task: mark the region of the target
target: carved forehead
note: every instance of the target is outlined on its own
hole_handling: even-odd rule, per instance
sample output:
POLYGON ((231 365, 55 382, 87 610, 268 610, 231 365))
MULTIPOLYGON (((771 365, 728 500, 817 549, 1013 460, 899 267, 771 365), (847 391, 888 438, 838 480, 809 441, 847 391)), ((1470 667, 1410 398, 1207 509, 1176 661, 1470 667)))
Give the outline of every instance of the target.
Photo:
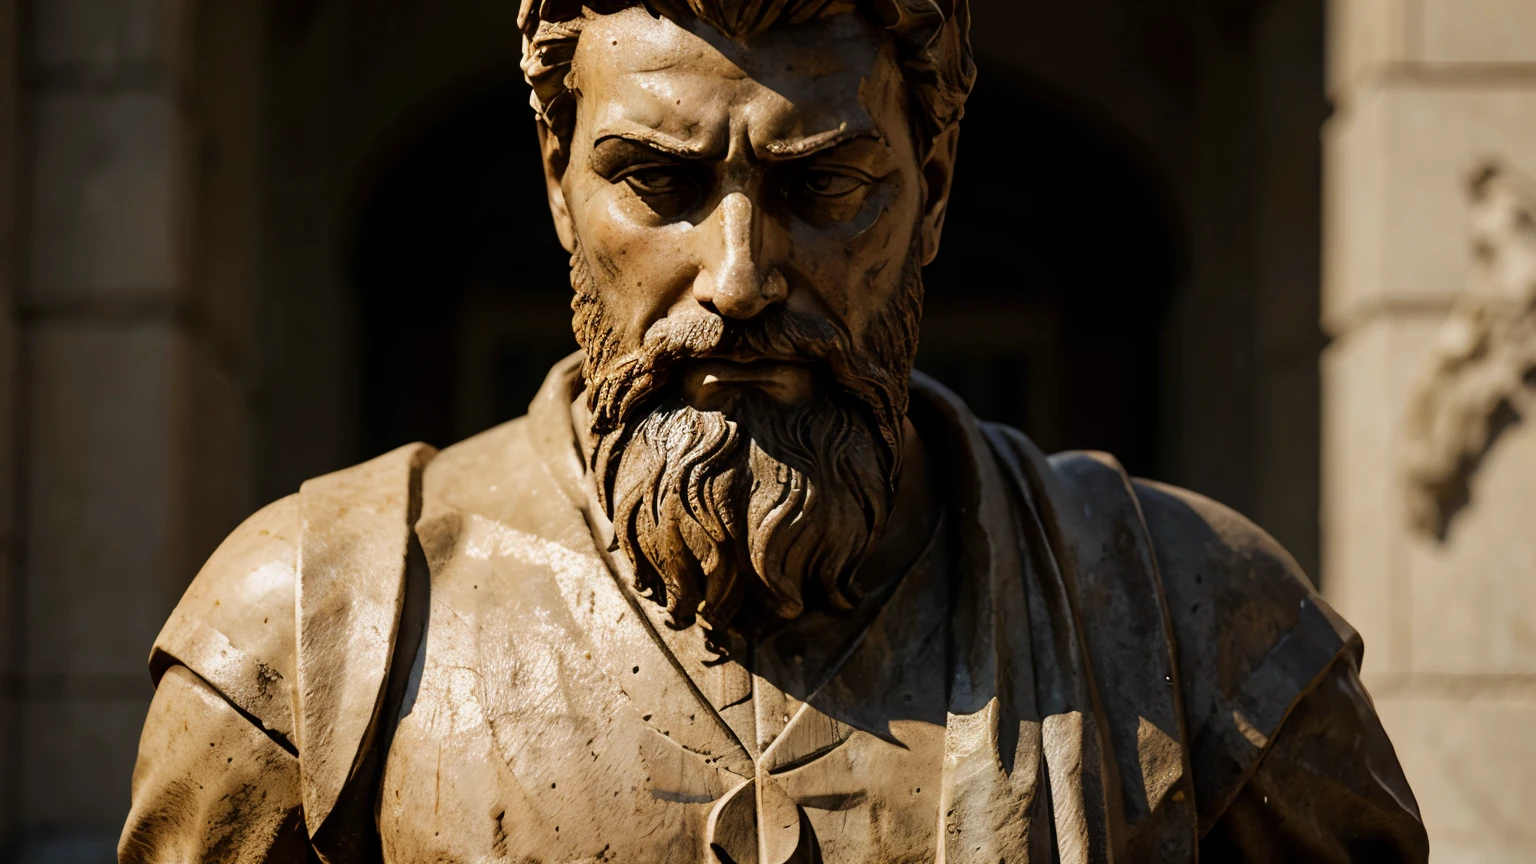
POLYGON ((572 82, 585 115, 599 122, 623 120, 673 133, 717 120, 737 109, 753 110, 771 134, 812 134, 836 128, 841 124, 878 126, 896 107, 904 120, 904 101, 894 47, 888 34, 852 14, 830 16, 792 27, 776 27, 741 42, 732 41, 709 25, 696 20, 688 27, 637 7, 595 18, 585 24, 572 65, 572 82))

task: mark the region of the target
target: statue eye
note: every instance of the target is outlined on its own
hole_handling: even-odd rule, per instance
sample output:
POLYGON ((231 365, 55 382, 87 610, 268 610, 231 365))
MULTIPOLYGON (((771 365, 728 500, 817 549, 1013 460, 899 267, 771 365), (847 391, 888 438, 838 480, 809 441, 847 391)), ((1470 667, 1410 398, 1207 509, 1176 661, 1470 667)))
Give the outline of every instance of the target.
POLYGON ((671 166, 656 166, 652 165, 635 169, 625 174, 622 179, 639 194, 644 196, 673 194, 689 186, 689 179, 681 169, 671 166))
POLYGON ((803 176, 802 181, 805 191, 813 195, 830 198, 836 198, 849 195, 862 189, 868 185, 868 181, 862 177, 846 171, 821 168, 807 171, 803 176))
POLYGON ((625 182, 641 201, 658 215, 668 218, 676 218, 689 211, 697 204, 701 195, 702 187, 697 174, 685 165, 651 164, 637 167, 628 171, 616 179, 625 182))

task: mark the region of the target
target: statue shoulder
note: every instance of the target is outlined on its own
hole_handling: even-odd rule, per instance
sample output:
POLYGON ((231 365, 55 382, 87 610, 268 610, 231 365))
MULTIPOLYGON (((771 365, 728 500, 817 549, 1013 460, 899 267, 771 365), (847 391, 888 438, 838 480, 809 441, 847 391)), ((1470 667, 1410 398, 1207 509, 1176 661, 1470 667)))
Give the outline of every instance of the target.
POLYGON ((494 507, 496 503, 520 492, 526 476, 543 471, 531 439, 529 419, 525 416, 501 424, 458 442, 436 454, 427 470, 425 483, 428 496, 452 507, 474 511, 494 507))
MULTIPOLYGON (((1150 570, 1156 587, 1146 602, 1161 605, 1177 677, 1199 820, 1203 832, 1224 812, 1262 758, 1297 704, 1321 682, 1342 656, 1359 660, 1360 642, 1356 633, 1321 600, 1291 555, 1268 534, 1234 510, 1196 493, 1159 483, 1133 479, 1107 454, 1072 452, 1048 457, 1049 471, 1039 471, 1037 484, 1075 565, 1079 608, 1085 616, 1116 614, 1114 605, 1103 600, 1143 583, 1138 573, 1150 570)), ((1119 666, 1108 656, 1102 658, 1107 683, 1119 666)), ((1095 646, 1112 654, 1119 642, 1110 638, 1095 646)))
POLYGON ((1358 634, 1319 597, 1293 557, 1272 537, 1238 512, 1195 492, 1138 479, 1133 484, 1156 559, 1174 636, 1202 830, 1223 813, 1298 703, 1322 680, 1340 657, 1352 655, 1358 663, 1362 649, 1358 634))
POLYGON ((430 533, 445 513, 459 519, 473 517, 580 548, 591 544, 591 531, 576 502, 583 499, 582 467, 569 433, 556 437, 529 417, 522 417, 501 425, 445 449, 435 457, 424 476, 423 493, 428 505, 421 520, 430 533))
MULTIPOLYGON (((1218 648, 1222 667, 1209 670, 1228 685, 1255 669, 1302 620, 1308 607, 1325 608, 1306 575, 1285 548, 1259 526, 1229 507, 1197 493, 1161 483, 1139 479, 1132 481, 1155 554, 1175 630, 1181 642, 1218 648)), ((1323 616, 1344 639, 1357 638, 1329 609, 1323 616)))
POLYGON ((1185 594, 1204 594, 1219 602, 1293 618, 1297 601, 1312 593, 1310 582, 1286 549, 1261 528, 1236 511, 1212 499, 1185 489, 1153 481, 1137 479, 1133 483, 1167 588, 1185 594))
POLYGON ((298 494, 271 503, 247 519, 224 540, 199 571, 156 639, 149 663, 156 684, 169 667, 181 664, 200 676, 242 710, 260 720, 262 725, 285 736, 292 732, 289 682, 294 681, 296 592, 302 524, 298 494))

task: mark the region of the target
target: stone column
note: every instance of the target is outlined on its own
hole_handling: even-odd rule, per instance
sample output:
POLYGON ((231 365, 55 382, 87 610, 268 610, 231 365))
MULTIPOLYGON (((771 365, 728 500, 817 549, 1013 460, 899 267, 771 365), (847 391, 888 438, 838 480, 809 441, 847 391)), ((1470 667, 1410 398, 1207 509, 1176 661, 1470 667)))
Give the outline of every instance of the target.
POLYGON ((0 749, 0 832, 9 828, 18 861, 110 862, 129 801, 129 780, 151 691, 145 663, 153 638, 203 560, 238 522, 262 503, 255 498, 258 286, 262 276, 263 58, 267 4, 172 0, 0 0, 0 55, 21 69, 19 80, 0 71, 0 587, 0 621, 0 749), (11 107, 21 97, 21 171, 13 170, 11 107), (15 257, 10 256, 8 203, 20 209, 15 257), (10 574, 13 523, 21 536, 15 580, 10 574), (9 481, 12 453, 20 466, 19 483, 9 481), (18 195, 8 195, 12 176, 23 178, 18 195), (15 424, 10 409, 13 377, 17 383, 15 424))
POLYGON ((1339 610, 1359 627, 1367 641, 1365 676, 1418 797, 1438 863, 1536 859, 1536 626, 1536 417, 1504 430, 1470 479, 1468 500, 1443 539, 1411 529, 1404 501, 1404 410, 1438 331, 1473 271, 1466 173, 1479 159, 1494 158, 1516 172, 1536 177, 1536 5, 1524 0, 1332 0, 1330 88, 1337 107, 1326 133, 1324 328, 1333 339, 1324 359, 1324 587, 1339 610))
POLYGON ((170 572, 172 524, 170 484, 176 455, 172 424, 181 317, 176 166, 177 102, 170 72, 172 4, 155 0, 34 0, 26 5, 19 49, 26 95, 20 279, 15 305, 20 321, 21 565, 17 606, 7 622, 16 635, 18 729, 2 738, 14 767, 10 781, 18 861, 110 861, 128 801, 128 780, 151 691, 144 664, 150 642, 187 580, 170 572))
POLYGON ((18 626, 20 622, 15 521, 15 424, 16 336, 13 316, 16 281, 20 271, 17 254, 16 231, 20 215, 19 197, 22 90, 18 53, 20 16, 17 0, 0 0, 0 857, 4 857, 13 840, 18 786, 16 774, 19 750, 13 747, 19 733, 18 626))
POLYGON ((1324 344, 1319 324, 1320 230, 1322 151, 1318 133, 1326 113, 1323 73, 1325 3, 1316 0, 1258 4, 1253 31, 1256 161, 1250 232, 1254 238, 1251 278, 1253 329, 1252 435, 1252 496, 1247 515, 1282 542, 1314 581, 1320 580, 1318 543, 1320 356, 1324 344))

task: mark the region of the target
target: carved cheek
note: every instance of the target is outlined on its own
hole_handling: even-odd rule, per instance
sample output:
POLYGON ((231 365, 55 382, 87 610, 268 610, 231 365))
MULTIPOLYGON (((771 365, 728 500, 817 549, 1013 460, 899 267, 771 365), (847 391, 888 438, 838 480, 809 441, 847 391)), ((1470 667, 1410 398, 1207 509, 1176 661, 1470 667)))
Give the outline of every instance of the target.
POLYGON ((846 259, 847 271, 842 283, 849 295, 846 301, 848 325, 857 331, 860 322, 876 316, 900 289, 905 265, 912 252, 915 228, 911 219, 891 218, 896 215, 888 212, 887 217, 859 238, 852 246, 846 259))
POLYGON ((809 314, 820 311, 816 306, 824 308, 851 329, 857 329, 859 321, 884 302, 890 291, 884 283, 897 280, 881 278, 881 274, 887 269, 900 273, 901 257, 887 263, 883 256, 876 258, 860 255, 851 249, 839 254, 800 257, 793 268, 797 278, 793 284, 808 288, 815 297, 814 304, 807 303, 808 298, 798 297, 802 292, 792 292, 790 304, 809 314))
POLYGON ((652 234, 664 226, 656 226, 642 203, 637 201, 622 183, 611 183, 600 177, 594 176, 584 180, 582 194, 575 214, 581 241, 586 245, 601 244, 615 248, 646 243, 652 234))
POLYGON ((611 312, 618 320, 629 321, 638 334, 668 312, 689 290, 700 266, 690 244, 693 226, 685 222, 656 225, 647 225, 633 218, 621 189, 611 186, 587 198, 585 211, 578 220, 578 232, 583 254, 591 265, 591 275, 611 312))

